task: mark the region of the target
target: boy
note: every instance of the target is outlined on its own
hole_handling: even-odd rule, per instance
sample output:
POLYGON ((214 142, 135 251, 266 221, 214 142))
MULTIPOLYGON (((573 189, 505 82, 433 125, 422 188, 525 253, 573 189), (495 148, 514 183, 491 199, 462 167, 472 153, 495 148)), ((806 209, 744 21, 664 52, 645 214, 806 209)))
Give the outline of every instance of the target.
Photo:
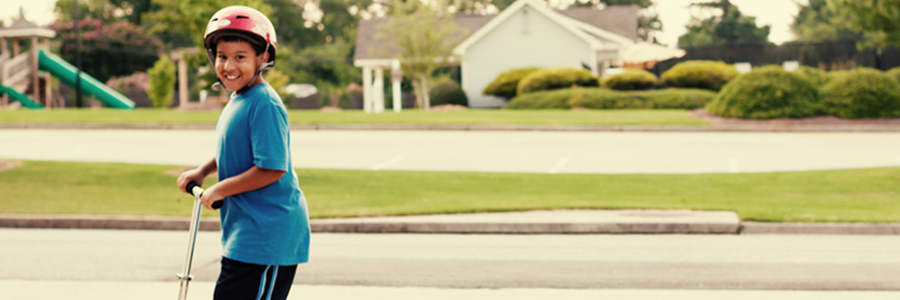
POLYGON ((276 37, 272 23, 259 11, 245 6, 230 6, 220 10, 209 21, 205 36, 205 48, 221 84, 234 93, 221 114, 217 126, 218 145, 216 157, 192 170, 181 174, 176 183, 182 192, 190 181, 202 184, 207 175, 217 171, 219 182, 205 190, 200 200, 204 207, 211 210, 214 202, 222 200, 220 215, 222 227, 223 257, 213 299, 286 299, 298 264, 308 262, 310 232, 306 202, 291 164, 289 125, 286 109, 277 93, 262 77, 261 71, 273 67, 275 58, 276 37))

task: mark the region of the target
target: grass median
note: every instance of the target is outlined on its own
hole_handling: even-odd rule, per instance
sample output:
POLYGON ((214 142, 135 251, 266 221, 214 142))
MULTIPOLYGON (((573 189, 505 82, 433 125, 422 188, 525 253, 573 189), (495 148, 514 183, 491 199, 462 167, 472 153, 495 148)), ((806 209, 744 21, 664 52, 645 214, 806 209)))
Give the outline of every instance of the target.
MULTIPOLYGON (((412 124, 435 125, 503 125, 507 124, 530 125, 615 125, 704 126, 709 124, 689 116, 684 110, 502 110, 475 109, 464 111, 437 111, 405 110, 399 114, 389 111, 379 114, 367 114, 359 110, 346 110, 342 112, 323 112, 315 110, 289 110, 289 116, 292 124, 412 124)), ((55 110, 30 110, 0 111, 0 123, 13 124, 216 124, 220 111, 184 111, 168 109, 145 109, 125 110, 103 109, 57 109, 55 110)))
MULTIPOLYGON (((743 220, 787 222, 900 222, 900 185, 896 184, 900 168, 876 168, 870 169, 742 174, 644 175, 558 174, 383 171, 297 169, 300 184, 307 196, 312 218, 530 210, 539 209, 680 209, 736 211, 743 220)), ((175 190, 175 176, 164 173, 179 167, 135 164, 25 161, 20 167, 0 172, 0 213, 189 216, 192 198, 175 190)))

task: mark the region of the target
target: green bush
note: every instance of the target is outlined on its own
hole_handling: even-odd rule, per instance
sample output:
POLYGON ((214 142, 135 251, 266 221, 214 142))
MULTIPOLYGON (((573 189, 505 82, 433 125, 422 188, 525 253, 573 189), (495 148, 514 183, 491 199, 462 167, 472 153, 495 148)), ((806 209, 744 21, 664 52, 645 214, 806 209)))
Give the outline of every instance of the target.
POLYGON ((521 80, 517 88, 517 95, 521 95, 530 92, 568 88, 577 86, 584 87, 599 87, 599 80, 588 71, 583 69, 565 68, 559 69, 544 69, 532 73, 521 80))
POLYGON ((434 106, 446 104, 453 104, 457 105, 468 106, 468 99, 465 93, 459 84, 451 80, 445 80, 447 81, 440 82, 429 90, 430 105, 434 106))
POLYGON ((697 88, 718 91, 727 83, 739 75, 736 69, 731 65, 718 61, 687 61, 678 64, 662 74, 661 79, 666 86, 684 88, 697 88))
MULTIPOLYGON (((150 87, 148 91, 148 95, 154 107, 163 108, 167 108, 171 106, 174 94, 174 87, 176 79, 176 65, 165 55, 161 55, 159 59, 147 72, 150 87)), ((186 99, 181 99, 181 101, 186 101, 186 99)))
POLYGON ((726 85, 713 101, 706 106, 709 113, 725 117, 748 119, 801 118, 815 115, 820 112, 819 106, 820 96, 817 87, 799 75, 785 71, 780 66, 768 66, 756 69, 735 79, 726 85))
POLYGON ((827 73, 820 69, 806 66, 802 66, 793 72, 793 73, 805 79, 817 87, 821 87, 825 85, 830 79, 827 73))
POLYGON ((877 70, 865 68, 860 68, 852 71, 841 73, 822 88, 822 92, 824 96, 823 104, 825 111, 837 117, 850 119, 865 118, 892 118, 900 116, 900 84, 891 76, 877 70))
POLYGON ((885 73, 893 77, 900 82, 900 67, 896 67, 886 71, 885 73))
POLYGON ((652 73, 644 70, 628 70, 623 73, 603 77, 601 81, 601 86, 611 89, 624 91, 631 90, 645 90, 653 88, 659 79, 652 73))
POLYGON ((572 88, 557 90, 536 92, 524 94, 511 100, 504 108, 513 109, 570 109, 574 107, 582 107, 592 109, 694 109, 703 107, 708 102, 715 97, 716 93, 710 91, 697 89, 671 89, 647 91, 616 91, 605 88, 572 88))
POLYGON ((487 95, 492 95, 504 98, 508 100, 515 97, 517 94, 517 89, 521 79, 537 71, 541 70, 541 68, 525 68, 521 69, 515 69, 501 74, 483 90, 483 93, 487 95))

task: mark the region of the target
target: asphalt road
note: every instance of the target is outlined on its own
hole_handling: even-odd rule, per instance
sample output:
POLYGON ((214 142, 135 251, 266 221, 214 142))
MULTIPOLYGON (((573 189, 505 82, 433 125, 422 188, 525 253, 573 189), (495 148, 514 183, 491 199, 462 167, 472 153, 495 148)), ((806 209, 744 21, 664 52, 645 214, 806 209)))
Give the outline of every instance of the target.
MULTIPOLYGON (((426 170, 549 173, 712 173, 790 171, 900 166, 900 133, 755 133, 701 132, 579 132, 443 131, 311 131, 295 130, 291 134, 294 167, 303 168, 321 168, 375 170, 426 170)), ((211 130, 76 130, 0 129, 0 158, 15 159, 144 163, 156 164, 195 165, 214 157, 215 133, 211 130)))
MULTIPOLYGON (((789 290, 900 291, 900 236, 694 235, 447 235, 387 234, 313 234, 312 262, 298 267, 295 284, 326 286, 363 286, 467 289, 486 288, 690 290, 789 290)), ((0 280, 103 282, 173 282, 183 266, 187 232, 172 231, 0 229, 0 280)), ((217 277, 221 245, 218 232, 200 232, 193 272, 196 282, 212 282, 217 277)))

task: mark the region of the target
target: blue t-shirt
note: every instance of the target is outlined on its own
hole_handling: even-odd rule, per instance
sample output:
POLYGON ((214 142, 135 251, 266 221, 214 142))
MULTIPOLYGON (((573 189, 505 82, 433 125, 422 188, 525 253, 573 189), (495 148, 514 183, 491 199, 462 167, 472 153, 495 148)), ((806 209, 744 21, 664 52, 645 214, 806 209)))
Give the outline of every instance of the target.
POLYGON ((306 200, 299 187, 297 174, 293 171, 291 157, 289 123, 286 109, 277 93, 267 82, 252 88, 238 96, 233 95, 222 112, 217 124, 218 143, 216 160, 219 181, 243 173, 255 165, 264 169, 281 170, 287 172, 278 181, 259 189, 226 197, 220 211, 222 230, 223 254, 227 258, 247 263, 266 265, 294 265, 307 262, 309 255, 310 232, 306 200))

